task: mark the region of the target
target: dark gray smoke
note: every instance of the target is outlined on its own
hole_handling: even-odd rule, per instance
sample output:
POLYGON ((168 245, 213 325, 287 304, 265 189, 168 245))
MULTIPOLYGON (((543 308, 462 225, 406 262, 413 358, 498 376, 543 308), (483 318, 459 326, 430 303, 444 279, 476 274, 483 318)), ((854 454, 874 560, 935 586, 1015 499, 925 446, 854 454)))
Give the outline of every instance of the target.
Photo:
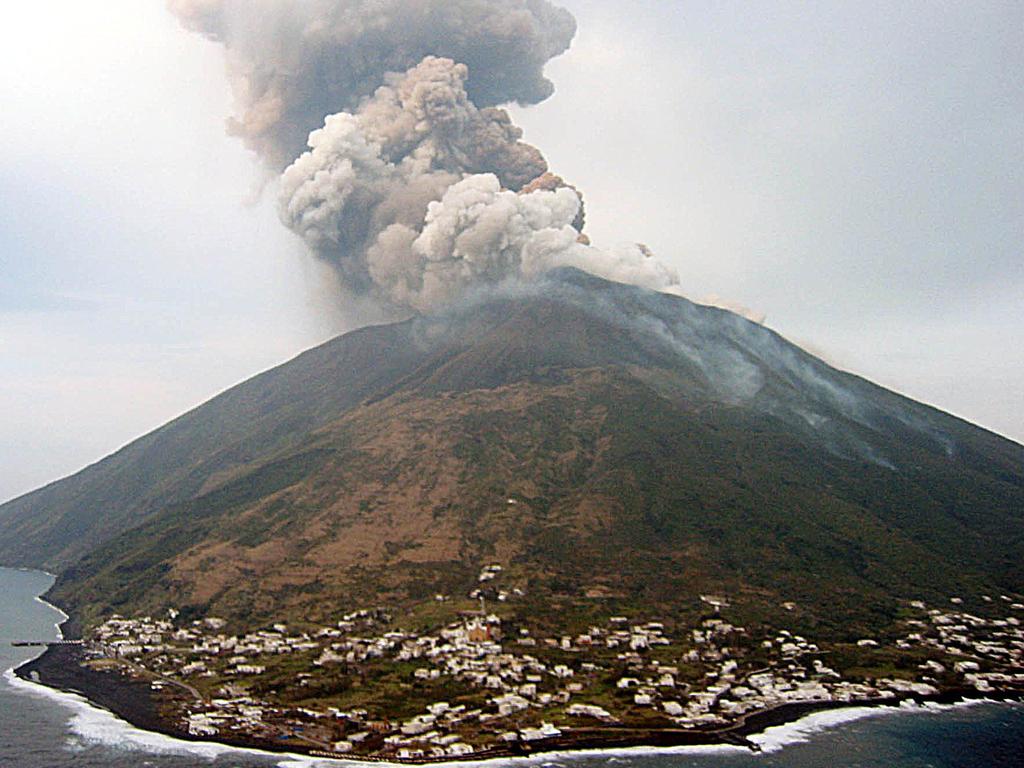
POLYGON ((522 134, 499 103, 535 103, 552 94, 553 86, 543 75, 545 63, 568 48, 576 30, 572 15, 544 0, 168 0, 168 5, 185 26, 223 44, 237 111, 228 126, 273 169, 283 171, 280 182, 280 217, 317 256, 335 267, 348 286, 396 308, 423 310, 454 301, 469 287, 538 275, 555 266, 576 266, 604 277, 658 289, 677 287, 678 278, 638 245, 610 251, 593 248, 583 234, 583 200, 578 191, 551 173, 541 152, 521 140, 522 134))
POLYGON ((280 171, 304 150, 309 132, 321 125, 326 115, 354 109, 383 83, 386 74, 407 71, 428 56, 447 57, 466 65, 471 73, 465 86, 470 100, 482 107, 514 102, 533 105, 549 97, 555 88, 542 72, 547 61, 567 50, 577 29, 573 15, 545 0, 168 0, 168 5, 185 26, 225 45, 228 73, 237 103, 231 130, 280 171))

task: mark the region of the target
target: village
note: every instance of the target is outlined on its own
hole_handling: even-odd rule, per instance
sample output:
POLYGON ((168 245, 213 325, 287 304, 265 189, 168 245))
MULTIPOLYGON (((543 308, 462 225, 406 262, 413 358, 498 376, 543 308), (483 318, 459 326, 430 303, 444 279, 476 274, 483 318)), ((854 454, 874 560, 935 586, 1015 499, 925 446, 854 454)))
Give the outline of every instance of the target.
POLYGON ((784 629, 755 634, 726 620, 728 601, 705 595, 710 613, 695 626, 671 632, 655 616, 643 621, 615 615, 579 634, 537 637, 527 626, 514 626, 486 608, 485 593, 512 601, 516 594, 491 588, 501 575, 500 565, 483 567, 479 587, 469 594, 480 607, 429 633, 398 629, 386 610, 365 608, 346 614, 331 626, 292 628, 283 623, 243 634, 229 634, 226 621, 212 617, 183 623, 173 608, 162 618, 109 618, 87 639, 89 665, 116 670, 149 684, 181 732, 195 738, 254 740, 339 756, 422 761, 517 753, 570 744, 583 734, 665 731, 677 734, 724 731, 747 717, 786 705, 888 702, 909 698, 924 700, 952 690, 975 695, 1024 693, 1024 606, 1007 597, 981 598, 992 608, 984 618, 961 610, 962 598, 952 597, 948 610, 910 601, 895 643, 866 638, 830 649, 784 629), (914 668, 892 668, 887 675, 843 675, 832 658, 855 658, 859 667, 882 669, 894 653, 915 660, 914 668))

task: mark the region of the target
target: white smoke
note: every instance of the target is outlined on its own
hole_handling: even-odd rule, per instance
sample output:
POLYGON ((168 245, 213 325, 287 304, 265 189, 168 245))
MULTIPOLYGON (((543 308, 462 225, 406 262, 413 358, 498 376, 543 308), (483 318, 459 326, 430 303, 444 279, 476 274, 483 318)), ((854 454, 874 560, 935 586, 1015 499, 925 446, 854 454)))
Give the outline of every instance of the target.
POLYGON ((224 44, 239 111, 230 125, 270 166, 287 165, 280 179, 279 216, 320 259, 333 266, 349 289, 369 295, 391 309, 425 311, 453 302, 473 287, 536 277, 557 266, 573 266, 612 280, 678 293, 678 277, 638 244, 607 250, 592 247, 582 231, 585 220, 581 193, 550 172, 540 151, 521 140, 522 132, 496 103, 540 101, 553 91, 543 74, 544 63, 567 48, 576 28, 572 16, 545 0, 268 0, 243 4, 238 0, 168 0, 184 25, 224 44), (303 130, 305 152, 295 148, 296 133, 303 130))
POLYGON ((753 309, 745 305, 720 296, 713 293, 699 299, 697 303, 718 308, 727 310, 736 314, 759 325, 764 325, 767 319, 767 314, 763 312, 753 309))
POLYGON ((424 229, 410 246, 413 256, 422 260, 426 276, 425 285, 434 290, 444 291, 445 284, 461 282, 449 295, 427 295, 427 305, 449 301, 469 284, 484 281, 496 282, 511 277, 535 278, 556 267, 575 266, 597 276, 659 290, 669 289, 678 283, 677 275, 658 261, 642 245, 631 245, 608 251, 583 243, 574 227, 582 204, 577 193, 568 187, 517 194, 501 188, 494 175, 477 175, 468 177, 448 190, 441 201, 429 205, 424 229))
POLYGON ((369 268, 375 282, 390 300, 422 310, 451 302, 472 286, 481 283, 497 283, 513 277, 533 277, 560 263, 569 263, 571 252, 585 247, 577 243, 579 234, 572 226, 580 210, 579 196, 571 190, 541 191, 521 195, 502 188, 496 175, 487 174, 468 176, 448 189, 441 200, 429 204, 421 231, 396 224, 385 230, 368 253, 369 268))
POLYGON ((289 167, 281 177, 281 219, 315 250, 338 246, 344 239, 342 229, 347 220, 361 212, 355 209, 379 202, 398 169, 381 159, 380 147, 367 139, 354 116, 343 113, 328 117, 324 128, 313 132, 309 140, 311 151, 304 154, 289 167))

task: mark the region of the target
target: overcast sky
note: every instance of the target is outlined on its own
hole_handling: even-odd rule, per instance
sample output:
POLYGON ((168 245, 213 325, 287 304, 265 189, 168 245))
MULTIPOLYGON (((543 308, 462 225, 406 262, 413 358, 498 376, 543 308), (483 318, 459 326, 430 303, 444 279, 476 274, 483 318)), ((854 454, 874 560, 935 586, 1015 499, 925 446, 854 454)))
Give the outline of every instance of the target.
MULTIPOLYGON (((1024 257, 1024 6, 1020 3, 761 3, 563 0, 579 19, 580 33, 571 52, 548 66, 558 90, 547 103, 514 114, 555 169, 587 194, 589 233, 598 244, 639 239, 676 268, 690 297, 716 295, 767 314, 767 324, 841 367, 1019 440, 1024 439, 1024 257)), ((179 29, 158 0, 38 0, 5 8, 0 33, 0 428, 0 501, 75 471, 216 393, 356 323, 360 313, 335 304, 322 272, 277 221, 269 195, 254 203, 260 180, 254 161, 222 129, 231 108, 219 48, 179 29)))

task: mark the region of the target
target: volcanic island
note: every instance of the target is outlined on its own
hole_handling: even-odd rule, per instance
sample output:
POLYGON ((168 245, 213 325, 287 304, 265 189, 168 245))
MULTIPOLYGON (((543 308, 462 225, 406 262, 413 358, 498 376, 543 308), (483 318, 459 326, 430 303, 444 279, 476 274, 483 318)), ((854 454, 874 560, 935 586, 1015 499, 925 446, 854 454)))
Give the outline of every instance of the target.
POLYGON ((757 745, 756 733, 822 708, 983 698, 1019 699, 1024 688, 1021 445, 830 367, 764 327, 729 312, 569 270, 553 274, 530 292, 500 295, 438 315, 354 331, 234 388, 79 474, 0 507, 0 558, 18 565, 44 565, 60 574, 46 598, 72 616, 64 631, 79 644, 55 646, 17 672, 28 679, 83 694, 133 724, 181 738, 319 756, 398 762, 441 762, 590 749, 707 744, 757 745))

